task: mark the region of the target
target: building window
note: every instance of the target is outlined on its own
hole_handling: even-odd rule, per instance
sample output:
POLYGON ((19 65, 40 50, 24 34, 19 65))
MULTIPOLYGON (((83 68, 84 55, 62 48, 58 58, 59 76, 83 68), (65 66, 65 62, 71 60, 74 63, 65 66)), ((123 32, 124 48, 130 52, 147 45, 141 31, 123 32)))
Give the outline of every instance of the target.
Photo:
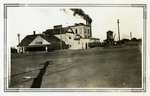
POLYGON ((42 44, 42 42, 35 42, 35 44, 42 44))
POLYGON ((88 28, 88 33, 89 35, 90 31, 88 28))
POLYGON ((70 39, 71 39, 70 35, 69 38, 70 39))
POLYGON ((87 37, 87 35, 85 35, 85 40, 87 37))
POLYGON ((76 35, 77 33, 77 28, 75 31, 76 35))
POLYGON ((84 32, 86 35, 86 30, 84 32))
POLYGON ((80 44, 80 42, 77 43, 80 44))
POLYGON ((82 29, 78 30, 80 31, 80 34, 82 34, 82 29))

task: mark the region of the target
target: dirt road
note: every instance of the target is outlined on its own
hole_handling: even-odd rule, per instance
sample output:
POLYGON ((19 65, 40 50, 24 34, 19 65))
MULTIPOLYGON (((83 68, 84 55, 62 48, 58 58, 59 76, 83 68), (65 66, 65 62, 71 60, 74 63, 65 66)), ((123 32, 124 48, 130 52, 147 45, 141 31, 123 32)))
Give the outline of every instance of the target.
POLYGON ((9 87, 22 88, 139 88, 142 86, 141 82, 142 78, 142 74, 141 69, 142 71, 142 65, 141 54, 138 46, 125 46, 127 47, 119 48, 105 48, 99 47, 90 49, 80 50, 63 50, 55 51, 47 53, 36 53, 28 54, 12 55, 11 66, 12 75, 11 78, 11 86, 9 87))

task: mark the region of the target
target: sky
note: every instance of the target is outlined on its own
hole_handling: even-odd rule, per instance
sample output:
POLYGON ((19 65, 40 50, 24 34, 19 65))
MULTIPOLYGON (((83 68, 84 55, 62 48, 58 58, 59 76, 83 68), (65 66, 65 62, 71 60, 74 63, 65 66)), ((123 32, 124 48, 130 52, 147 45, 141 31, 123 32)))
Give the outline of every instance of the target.
MULTIPOLYGON (((68 27, 66 26, 74 25, 74 23, 85 23, 85 21, 82 17, 77 15, 73 17, 73 11, 70 10, 70 7, 9 7, 7 13, 7 32, 9 33, 8 40, 11 44, 11 47, 16 47, 18 44, 18 39, 17 35, 19 32, 21 41, 26 35, 30 35, 33 34, 33 31, 36 31, 36 34, 42 33, 44 31, 48 29, 52 29, 54 25, 63 25, 63 27, 68 27), (65 9, 66 11, 65 12, 61 9, 65 9)), ((110 30, 114 32, 115 35, 116 33, 115 40, 118 40, 118 31, 117 20, 118 18, 120 22, 119 24, 121 40, 125 38, 130 39, 130 32, 132 32, 132 37, 141 38, 142 38, 143 26, 143 9, 138 7, 71 7, 81 9, 92 18, 92 37, 99 38, 102 43, 105 38, 106 40, 106 32, 110 30)))

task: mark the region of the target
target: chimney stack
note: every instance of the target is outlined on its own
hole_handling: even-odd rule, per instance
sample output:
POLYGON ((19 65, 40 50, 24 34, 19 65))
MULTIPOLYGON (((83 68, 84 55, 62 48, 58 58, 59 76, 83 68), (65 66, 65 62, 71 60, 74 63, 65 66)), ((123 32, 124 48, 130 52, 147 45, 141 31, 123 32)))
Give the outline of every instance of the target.
POLYGON ((37 34, 35 33, 37 32, 33 31, 33 35, 37 34))
POLYGON ((86 21, 86 25, 91 26, 91 22, 87 20, 86 21))
POLYGON ((86 25, 90 27, 90 37, 92 37, 92 33, 91 22, 87 20, 86 21, 86 25))
POLYGON ((89 25, 89 23, 86 19, 86 25, 89 25))

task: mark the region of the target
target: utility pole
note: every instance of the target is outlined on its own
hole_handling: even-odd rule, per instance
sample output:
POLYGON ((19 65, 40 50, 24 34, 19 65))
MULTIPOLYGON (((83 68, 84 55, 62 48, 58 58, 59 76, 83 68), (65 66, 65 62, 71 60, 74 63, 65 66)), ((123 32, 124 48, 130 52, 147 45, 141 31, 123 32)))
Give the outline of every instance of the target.
MULTIPOLYGON (((18 32, 17 36, 18 34, 18 44, 20 44, 20 34, 18 32)), ((19 54, 20 52, 20 46, 19 48, 19 54)))
POLYGON ((62 51, 62 32, 60 27, 60 47, 62 51))
POLYGON ((119 24, 119 19, 117 19, 118 27, 118 33, 119 43, 120 45, 120 35, 119 24))
POLYGON ((132 32, 130 32, 130 39, 132 39, 132 32))
POLYGON ((115 38, 116 34, 115 33, 113 38, 115 42, 115 38))

